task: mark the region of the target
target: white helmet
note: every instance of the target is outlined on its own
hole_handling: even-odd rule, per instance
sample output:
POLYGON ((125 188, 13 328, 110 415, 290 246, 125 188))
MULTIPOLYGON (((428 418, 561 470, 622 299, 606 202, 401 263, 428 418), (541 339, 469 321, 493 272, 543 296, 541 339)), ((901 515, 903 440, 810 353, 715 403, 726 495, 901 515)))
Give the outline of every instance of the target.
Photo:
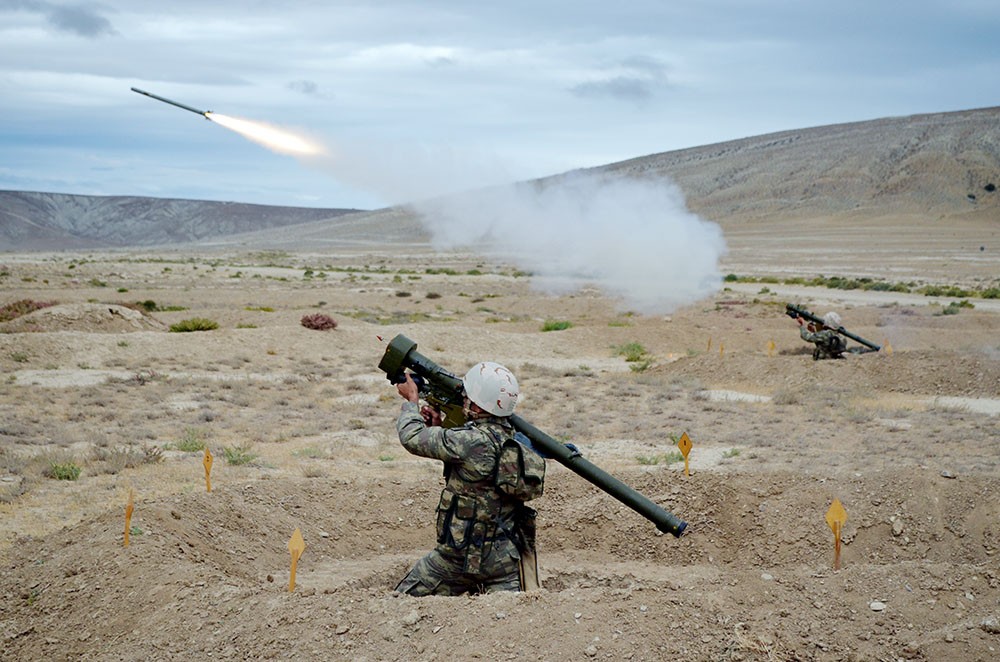
POLYGON ((520 393, 518 383, 512 372, 502 365, 494 362, 480 362, 471 368, 465 376, 463 380, 464 389, 468 398, 482 409, 496 416, 504 417, 512 415, 520 393))
POLYGON ((832 311, 823 316, 823 321, 824 325, 829 328, 834 329, 839 328, 842 324, 842 320, 838 313, 832 311))

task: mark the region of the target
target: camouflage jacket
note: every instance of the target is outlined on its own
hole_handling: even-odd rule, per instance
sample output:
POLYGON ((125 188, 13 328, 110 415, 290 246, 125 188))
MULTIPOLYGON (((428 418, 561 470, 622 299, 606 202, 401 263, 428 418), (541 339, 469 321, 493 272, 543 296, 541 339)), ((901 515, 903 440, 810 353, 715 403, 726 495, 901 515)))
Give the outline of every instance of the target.
POLYGON ((835 331, 824 328, 815 332, 810 332, 804 325, 800 329, 800 335, 803 340, 814 343, 816 347, 813 353, 813 358, 817 360, 821 359, 840 358, 843 353, 846 349, 846 343, 835 331))
POLYGON ((446 485, 442 491, 437 510, 437 539, 439 552, 453 555, 465 553, 468 570, 475 573, 482 556, 488 554, 494 540, 513 537, 516 527, 516 517, 521 503, 503 495, 496 489, 494 479, 501 440, 513 435, 513 429, 504 418, 490 417, 455 428, 427 427, 416 403, 405 402, 397 422, 397 431, 402 445, 413 455, 441 460, 445 465, 446 485))

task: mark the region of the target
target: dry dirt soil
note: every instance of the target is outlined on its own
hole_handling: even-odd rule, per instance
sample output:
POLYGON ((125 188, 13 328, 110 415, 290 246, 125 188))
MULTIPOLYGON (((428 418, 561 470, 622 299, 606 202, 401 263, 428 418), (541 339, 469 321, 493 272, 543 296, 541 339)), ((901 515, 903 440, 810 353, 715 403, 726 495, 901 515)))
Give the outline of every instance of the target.
MULTIPOLYGON (((539 293, 515 270, 464 255, 391 254, 359 250, 336 252, 33 254, 1 256, 0 305, 22 299, 58 303, 0 326, 0 660, 328 659, 333 660, 996 660, 1000 654, 1000 310, 988 299, 943 315, 948 300, 908 295, 737 283, 666 318, 628 314, 591 287, 563 297, 539 293), (393 594, 395 583, 433 543, 433 513, 441 483, 439 463, 407 455, 394 436, 400 399, 377 368, 385 340, 401 333, 416 341, 421 353, 459 374, 476 360, 494 359, 511 367, 522 382, 522 416, 689 523, 688 534, 675 539, 557 463, 550 462, 545 495, 538 500, 541 591, 418 600, 393 594), (814 362, 783 307, 788 300, 822 313, 835 307, 849 330, 885 348, 839 361, 814 362), (847 511, 839 569, 826 513, 836 499, 847 511), (291 593, 289 540, 297 528, 306 542, 291 593), (174 334, 168 326, 196 317, 216 321, 216 330, 174 334), (307 330, 299 320, 311 313, 327 313, 339 323, 334 331, 307 330), (693 443, 687 475, 674 441, 686 432, 693 443), (210 493, 205 480, 203 444, 213 455, 210 493), (127 548, 123 543, 128 495, 134 498, 127 548), (142 315, 126 305, 145 301, 157 309, 142 315), (572 323, 564 330, 542 330, 555 320, 572 323), (80 468, 76 481, 52 476, 80 468)), ((861 244, 838 255, 844 271, 904 280, 906 264, 931 264, 952 285, 1000 266, 989 251, 972 268, 957 259, 864 260, 861 244)), ((731 254, 747 261, 724 269, 750 274, 755 239, 747 235, 731 254)), ((805 276, 811 255, 785 252, 781 269, 805 276)))

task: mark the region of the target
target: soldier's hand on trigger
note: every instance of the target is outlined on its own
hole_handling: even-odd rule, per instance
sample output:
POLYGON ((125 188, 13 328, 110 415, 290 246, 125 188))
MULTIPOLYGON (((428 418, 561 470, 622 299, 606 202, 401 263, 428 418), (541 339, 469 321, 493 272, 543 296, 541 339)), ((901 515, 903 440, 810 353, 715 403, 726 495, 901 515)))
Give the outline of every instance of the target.
POLYGON ((410 402, 417 403, 419 400, 419 394, 417 386, 408 372, 406 374, 406 381, 396 385, 397 391, 402 398, 410 402))
POLYGON ((444 417, 440 411, 432 407, 426 405, 421 408, 420 412, 426 425, 430 427, 441 426, 444 417))

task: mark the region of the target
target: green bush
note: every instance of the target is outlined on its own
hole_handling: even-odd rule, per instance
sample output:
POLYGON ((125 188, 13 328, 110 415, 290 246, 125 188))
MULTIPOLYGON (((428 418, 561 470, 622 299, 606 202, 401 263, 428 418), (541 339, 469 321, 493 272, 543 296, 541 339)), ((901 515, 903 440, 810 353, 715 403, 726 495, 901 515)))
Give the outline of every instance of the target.
POLYGON ((59 480, 67 480, 74 481, 78 479, 81 473, 81 468, 73 462, 57 463, 59 462, 51 462, 45 472, 45 476, 59 480))
POLYGON ((572 327, 572 323, 568 321, 546 320, 541 328, 542 332, 556 331, 565 330, 572 327))
POLYGON ((182 452, 195 452, 204 450, 206 445, 202 434, 197 430, 193 428, 186 429, 183 437, 170 446, 182 452))
POLYGON ((213 330, 218 328, 218 323, 212 320, 204 318, 192 318, 173 324, 169 328, 169 332, 185 332, 206 331, 213 330))
POLYGON ((234 466, 245 465, 254 461, 258 456, 251 451, 252 447, 249 443, 233 446, 228 446, 223 448, 223 454, 227 463, 234 466))
POLYGON ((639 342, 631 342, 616 347, 615 350, 616 355, 625 357, 626 362, 637 362, 642 360, 647 353, 647 351, 639 342))

